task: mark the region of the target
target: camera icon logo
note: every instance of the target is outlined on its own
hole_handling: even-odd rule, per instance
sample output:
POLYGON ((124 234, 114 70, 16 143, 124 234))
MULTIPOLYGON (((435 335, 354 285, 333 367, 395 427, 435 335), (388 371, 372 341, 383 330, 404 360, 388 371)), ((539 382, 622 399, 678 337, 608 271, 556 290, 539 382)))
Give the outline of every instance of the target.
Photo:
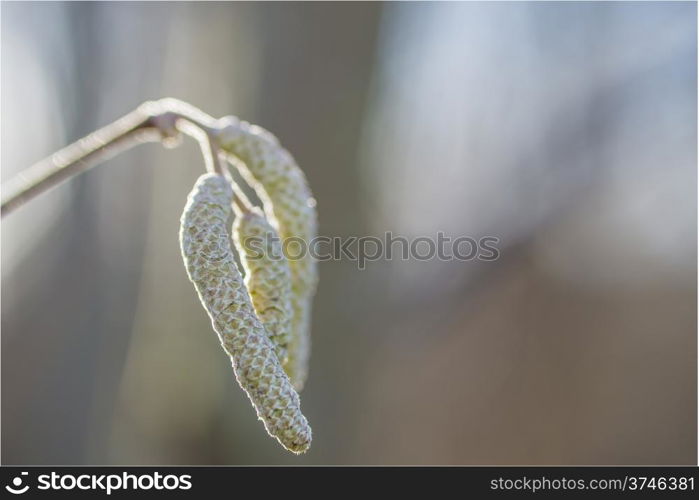
POLYGON ((27 476, 29 472, 21 472, 21 475, 16 477, 12 479, 12 485, 5 485, 6 490, 13 494, 23 494, 29 489, 29 485, 22 486, 23 480, 23 476, 27 476))

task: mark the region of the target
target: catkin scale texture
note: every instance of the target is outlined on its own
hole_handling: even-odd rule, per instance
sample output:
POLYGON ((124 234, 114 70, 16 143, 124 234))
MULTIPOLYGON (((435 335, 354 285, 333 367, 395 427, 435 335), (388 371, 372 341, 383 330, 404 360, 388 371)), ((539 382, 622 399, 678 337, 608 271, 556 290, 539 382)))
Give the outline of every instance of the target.
POLYGON ((288 450, 298 453, 306 452, 311 442, 311 430, 306 419, 301 412, 299 397, 279 361, 264 326, 256 315, 241 275, 234 261, 226 226, 230 217, 233 194, 230 184, 224 177, 216 174, 205 174, 199 178, 188 198, 181 220, 180 237, 181 250, 189 278, 194 284, 203 305, 209 315, 223 347, 231 358, 237 380, 247 394, 269 434, 274 437, 288 450))
MULTIPOLYGON (((269 220, 277 229, 282 239, 299 238, 307 245, 317 234, 317 218, 314 200, 304 175, 289 152, 283 148, 272 134, 262 128, 240 121, 234 117, 222 118, 218 140, 222 148, 243 162, 240 170, 246 181, 253 187, 264 204, 265 212, 269 220)), ((317 264, 307 252, 301 259, 289 258, 292 283, 292 322, 288 361, 285 368, 297 390, 301 390, 307 377, 310 348, 310 322, 312 302, 318 281, 317 264)), ((297 250, 290 244, 287 249, 292 257, 297 250)))
POLYGON ((284 366, 287 362, 287 354, 290 335, 292 314, 291 307, 291 280, 289 264, 282 252, 281 243, 276 231, 257 208, 252 209, 236 218, 233 228, 234 241, 242 264, 245 270, 245 283, 256 312, 274 345, 277 356, 284 366))

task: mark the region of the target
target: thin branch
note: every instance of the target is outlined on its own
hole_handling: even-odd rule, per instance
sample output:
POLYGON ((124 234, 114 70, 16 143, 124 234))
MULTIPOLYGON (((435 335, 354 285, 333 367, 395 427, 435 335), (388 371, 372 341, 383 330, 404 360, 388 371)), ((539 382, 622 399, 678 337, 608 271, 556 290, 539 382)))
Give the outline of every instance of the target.
POLYGON ((211 132, 199 126, 188 121, 181 120, 176 123, 177 130, 186 134, 196 139, 199 143, 205 164, 207 172, 223 175, 223 171, 219 157, 219 148, 215 143, 211 132))
POLYGON ((138 109, 113 123, 62 149, 51 156, 31 166, 3 184, 1 211, 2 217, 42 193, 72 177, 81 173, 102 162, 141 143, 160 140, 160 135, 151 122, 151 117, 144 115, 142 110, 138 109))
POLYGON ((251 211, 254 206, 230 173, 229 162, 225 156, 221 154, 219 157, 224 175, 232 187, 234 194, 233 203, 232 207, 237 218, 238 217, 251 211))
POLYGON ((234 193, 234 201, 233 208, 236 216, 240 216, 247 213, 251 212, 254 206, 249 199, 244 193, 238 184, 232 181, 232 185, 234 193))
POLYGON ((166 145, 175 141, 181 132, 194 137, 199 141, 207 161, 207 170, 222 173, 218 151, 213 139, 216 128, 216 119, 188 104, 174 99, 162 99, 144 103, 139 108, 118 120, 62 149, 56 153, 21 172, 2 185, 1 216, 5 215, 44 192, 134 146, 147 142, 163 141, 166 145))

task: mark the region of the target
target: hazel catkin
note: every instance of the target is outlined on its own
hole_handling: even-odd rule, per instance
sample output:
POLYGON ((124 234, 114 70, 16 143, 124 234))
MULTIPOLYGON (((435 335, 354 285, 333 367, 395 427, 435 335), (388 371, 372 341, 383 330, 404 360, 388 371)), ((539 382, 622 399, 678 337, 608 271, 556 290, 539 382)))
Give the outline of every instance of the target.
MULTIPOLYGON (((222 149, 241 161, 240 170, 246 181, 253 187, 263 203, 268 220, 277 229, 282 240, 291 241, 291 237, 307 246, 317 234, 317 218, 314 200, 304 174, 288 151, 282 147, 274 136, 266 130, 231 116, 219 120, 218 140, 222 149)), ((318 280, 316 261, 306 252, 298 258, 294 255, 288 255, 292 282, 291 306, 293 314, 289 347, 289 358, 285 368, 297 390, 301 391, 307 377, 310 351, 310 323, 312 303, 318 280)), ((289 244, 289 253, 296 253, 296 248, 289 244)))
POLYGON ((230 184, 222 175, 206 174, 199 178, 189 196, 181 219, 180 236, 181 249, 188 276, 195 286, 202 304, 207 311, 224 349, 231 358, 237 381, 247 394, 269 434, 274 437, 287 449, 295 453, 302 453, 309 448, 311 441, 311 430, 306 419, 301 412, 299 397, 279 361, 265 329, 255 312, 233 257, 226 225, 231 213, 233 194, 230 184))
POLYGON ((235 218, 233 229, 233 237, 242 264, 245 270, 245 284, 249 293, 255 310, 272 341, 278 358, 283 366, 287 361, 287 356, 291 325, 291 281, 289 264, 282 252, 281 243, 276 231, 269 223, 259 209, 255 207, 235 218))

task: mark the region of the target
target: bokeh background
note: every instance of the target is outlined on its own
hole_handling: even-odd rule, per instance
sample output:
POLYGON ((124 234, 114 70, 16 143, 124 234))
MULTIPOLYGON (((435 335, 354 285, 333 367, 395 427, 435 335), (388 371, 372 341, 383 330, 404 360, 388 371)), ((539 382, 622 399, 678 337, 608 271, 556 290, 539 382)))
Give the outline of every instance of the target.
POLYGON ((498 236, 501 255, 497 262, 379 261, 360 272, 352 261, 324 262, 314 311, 311 374, 301 402, 315 432, 310 453, 293 457, 267 436, 240 388, 183 268, 177 238, 179 218, 186 196, 203 167, 197 145, 189 139, 175 150, 143 145, 35 200, 2 220, 2 462, 11 464, 696 464, 697 448, 697 15, 695 3, 2 3, 2 180, 148 100, 166 96, 181 98, 216 116, 234 114, 272 130, 303 166, 318 201, 321 235, 402 235, 498 236))

